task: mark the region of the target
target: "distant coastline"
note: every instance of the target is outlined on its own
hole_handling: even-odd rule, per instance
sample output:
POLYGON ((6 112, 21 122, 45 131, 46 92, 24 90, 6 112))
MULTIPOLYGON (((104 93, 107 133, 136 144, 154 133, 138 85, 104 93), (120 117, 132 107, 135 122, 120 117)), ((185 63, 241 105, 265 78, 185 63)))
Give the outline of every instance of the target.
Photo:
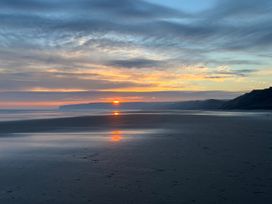
POLYGON ((272 87, 266 89, 258 90, 254 90, 231 100, 223 100, 213 99, 192 101, 172 102, 129 102, 123 103, 117 106, 109 103, 97 103, 77 104, 60 106, 59 109, 65 111, 74 110, 97 109, 115 109, 124 110, 137 109, 141 110, 160 109, 167 109, 190 110, 272 110, 272 87))

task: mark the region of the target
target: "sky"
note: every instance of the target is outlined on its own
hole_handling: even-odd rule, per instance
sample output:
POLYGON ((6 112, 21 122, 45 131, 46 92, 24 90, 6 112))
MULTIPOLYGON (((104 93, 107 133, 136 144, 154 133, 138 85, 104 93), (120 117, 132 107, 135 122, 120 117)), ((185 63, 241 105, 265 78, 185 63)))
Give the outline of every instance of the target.
POLYGON ((223 99, 233 98, 250 90, 266 88, 272 85, 272 0, 135 0, 0 0, 0 108, 45 107, 55 107, 59 105, 92 102, 109 102, 116 99, 123 101, 173 101, 196 100, 212 98, 223 99))

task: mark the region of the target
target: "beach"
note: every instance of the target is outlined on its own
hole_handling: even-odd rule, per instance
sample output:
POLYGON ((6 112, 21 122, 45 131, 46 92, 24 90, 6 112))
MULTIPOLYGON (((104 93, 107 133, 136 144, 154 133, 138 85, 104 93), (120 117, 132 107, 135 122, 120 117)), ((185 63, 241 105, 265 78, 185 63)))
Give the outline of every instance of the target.
POLYGON ((133 112, 113 114, 41 119, 30 120, 4 121, 0 122, 0 203, 7 204, 72 203, 97 203, 101 204, 120 203, 149 203, 153 204, 185 203, 272 203, 272 117, 271 112, 266 113, 204 112, 190 112, 166 111, 142 112, 133 112))

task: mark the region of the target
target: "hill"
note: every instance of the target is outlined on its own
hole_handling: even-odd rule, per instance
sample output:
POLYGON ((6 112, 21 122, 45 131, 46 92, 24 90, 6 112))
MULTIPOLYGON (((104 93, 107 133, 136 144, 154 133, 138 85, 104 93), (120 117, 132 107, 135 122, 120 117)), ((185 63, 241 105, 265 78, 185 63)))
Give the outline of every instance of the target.
POLYGON ((272 87, 269 87, 271 88, 260 90, 254 90, 249 93, 247 93, 234 99, 229 101, 224 104, 223 103, 222 109, 228 110, 235 109, 254 110, 262 109, 265 110, 272 110, 272 87))

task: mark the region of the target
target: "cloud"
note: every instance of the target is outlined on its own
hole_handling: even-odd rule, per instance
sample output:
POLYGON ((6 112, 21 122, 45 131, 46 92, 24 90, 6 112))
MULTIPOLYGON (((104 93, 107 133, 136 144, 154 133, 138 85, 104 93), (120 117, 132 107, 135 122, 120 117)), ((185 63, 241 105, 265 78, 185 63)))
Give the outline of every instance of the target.
MULTIPOLYGON (((73 11, 75 15, 79 14, 89 16, 96 15, 103 15, 99 17, 102 17, 105 12, 112 17, 116 18, 120 18, 125 17, 131 19, 160 18, 164 17, 168 17, 183 18, 189 15, 181 11, 162 6, 155 4, 142 0, 120 0, 116 1, 108 0, 66 0, 65 3, 60 0, 51 0, 47 1, 39 0, 27 0, 23 2, 18 0, 4 0, 0 2, 1 10, 6 10, 10 11, 23 12, 27 9, 32 12, 45 12, 49 13, 54 12, 64 12, 64 13, 73 11), (91 15, 90 15, 90 11, 92 11, 91 15)), ((74 15, 71 12, 70 15, 74 15)))
POLYGON ((248 69, 232 70, 224 69, 226 70, 221 70, 215 71, 211 73, 209 73, 206 77, 206 78, 211 79, 225 79, 237 77, 247 77, 252 74, 256 72, 258 72, 258 70, 248 69))
POLYGON ((205 52, 219 49, 234 50, 242 50, 250 48, 258 48, 268 47, 271 42, 271 22, 272 16, 267 11, 271 6, 270 1, 264 0, 260 3, 252 0, 248 1, 243 0, 235 1, 218 1, 214 8, 203 13, 197 13, 193 15, 186 15, 185 12, 172 9, 143 1, 121 0, 122 1, 100 0, 96 0, 88 1, 84 0, 76 1, 69 0, 65 4, 61 1, 41 1, 29 0, 24 4, 16 0, 2 2, 1 24, 2 30, 2 37, 8 45, 13 41, 18 42, 17 38, 23 38, 26 43, 31 44, 31 38, 35 37, 35 42, 36 46, 42 47, 50 45, 54 46, 67 45, 73 39, 75 40, 84 36, 89 36, 91 41, 94 36, 98 35, 103 36, 98 40, 102 43, 108 33, 115 34, 116 40, 119 36, 126 35, 119 43, 123 43, 139 45, 156 49, 168 49, 174 46, 177 50, 190 49, 196 49, 205 52), (238 13, 246 13, 252 16, 259 14, 261 10, 266 14, 266 18, 245 23, 240 21, 241 18, 236 17, 238 13), (14 34, 13 38, 7 38, 5 30, 16 31, 18 35, 14 34), (235 21, 230 22, 226 22, 221 19, 235 17, 235 21), (26 7, 31 8, 29 13, 24 12, 26 7), (7 9, 15 12, 3 12, 7 9), (144 39, 144 44, 139 41, 144 39), (19 8, 21 12, 16 12, 19 8), (39 12, 42 8, 43 12, 39 12))
POLYGON ((57 73, 52 73, 32 72, 30 73, 8 73, 0 75, 0 91, 12 91, 21 90, 21 91, 41 89, 48 90, 55 90, 53 89, 60 90, 58 89, 67 90, 73 89, 80 90, 102 90, 122 88, 150 86, 150 85, 144 83, 140 84, 128 81, 114 81, 114 78, 112 81, 106 80, 97 79, 96 77, 88 78, 84 78, 87 74, 79 74, 57 73))
POLYGON ((127 60, 114 60, 109 62, 108 65, 113 66, 129 68, 154 68, 163 66, 165 63, 159 60, 141 59, 129 59, 127 60))
POLYGON ((211 17, 223 18, 232 17, 248 17, 252 18, 261 15, 265 15, 270 13, 272 8, 272 2, 268 0, 258 0, 258 2, 255 0, 218 0, 216 5, 215 6, 215 7, 210 10, 211 14, 211 17))
MULTIPOLYGON (((2 91, 21 91, 37 89, 74 89, 99 91, 104 90, 117 90, 138 89, 144 87, 151 88, 155 90, 200 89, 207 88, 218 79, 229 79, 233 81, 239 78, 252 78, 261 69, 266 69, 272 65, 269 55, 272 43, 272 27, 271 0, 219 0, 209 9, 192 13, 149 2, 144 0, 69 0, 65 1, 57 0, 1 0, 0 6, 0 86, 2 91), (217 70, 221 66, 226 66, 229 70, 217 70), (200 72, 198 67, 204 67, 208 70, 200 72)), ((224 87, 233 85, 225 81, 224 87)), ((213 84, 215 90, 219 86, 213 84)))

